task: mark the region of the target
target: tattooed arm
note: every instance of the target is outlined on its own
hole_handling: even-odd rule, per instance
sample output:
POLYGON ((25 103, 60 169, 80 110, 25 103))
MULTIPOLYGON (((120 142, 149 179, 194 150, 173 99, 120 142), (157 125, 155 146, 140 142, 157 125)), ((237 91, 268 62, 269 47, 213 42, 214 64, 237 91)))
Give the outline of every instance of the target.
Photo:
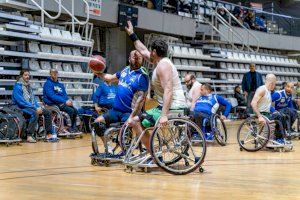
POLYGON ((134 96, 132 104, 132 109, 133 107, 132 114, 131 112, 130 118, 132 118, 140 113, 145 101, 145 97, 147 96, 147 92, 141 91, 137 91, 134 95, 134 96))

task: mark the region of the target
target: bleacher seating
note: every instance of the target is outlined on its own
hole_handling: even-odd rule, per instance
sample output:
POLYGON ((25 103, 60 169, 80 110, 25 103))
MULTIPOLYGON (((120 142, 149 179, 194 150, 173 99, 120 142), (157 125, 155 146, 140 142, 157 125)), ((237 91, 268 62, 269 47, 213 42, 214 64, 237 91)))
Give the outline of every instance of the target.
MULTIPOLYGON (((6 40, 5 37, 9 37, 14 46, 12 47, 8 46, 0 47, 0 56, 4 56, 3 65, 1 63, 0 70, 5 80, 7 76, 7 81, 2 81, 0 92, 0 100, 7 99, 6 95, 11 95, 12 91, 12 86, 15 82, 16 78, 19 74, 21 67, 30 69, 32 86, 40 102, 43 89, 43 83, 49 75, 49 71, 52 67, 58 69, 60 82, 64 83, 68 92, 71 97, 76 96, 81 98, 81 100, 87 101, 92 92, 91 84, 93 76, 86 68, 82 69, 82 63, 88 63, 89 57, 82 54, 82 50, 88 53, 93 46, 93 41, 87 41, 82 39, 80 33, 75 33, 72 35, 64 26, 53 24, 53 22, 46 20, 47 24, 43 27, 42 26, 40 17, 29 14, 23 14, 24 19, 26 19, 27 23, 14 23, 14 18, 12 17, 8 24, 7 20, 0 21, 1 31, 4 33, 9 30, 10 35, 6 35, 3 37, 0 33, 0 40, 6 40), (89 88, 81 84, 90 85, 89 88)), ((16 14, 21 16, 21 12, 16 14)))
POLYGON ((249 72, 249 63, 255 63, 257 71, 263 74, 263 76, 269 73, 274 73, 278 78, 278 84, 284 81, 297 81, 300 74, 298 70, 300 66, 296 60, 283 55, 278 51, 274 51, 266 49, 261 49, 260 53, 252 53, 227 49, 231 46, 222 45, 224 46, 214 44, 209 47, 211 51, 214 47, 216 52, 220 49, 220 57, 213 57, 209 54, 203 54, 204 50, 184 44, 177 43, 175 44, 171 44, 170 50, 172 51, 172 58, 175 66, 178 68, 180 76, 182 80, 187 73, 191 73, 196 74, 197 79, 204 82, 213 83, 216 90, 228 97, 232 96, 234 86, 241 83, 244 73, 249 72), (212 78, 211 73, 214 73, 216 78, 212 78), (230 87, 225 87, 225 84, 230 87))

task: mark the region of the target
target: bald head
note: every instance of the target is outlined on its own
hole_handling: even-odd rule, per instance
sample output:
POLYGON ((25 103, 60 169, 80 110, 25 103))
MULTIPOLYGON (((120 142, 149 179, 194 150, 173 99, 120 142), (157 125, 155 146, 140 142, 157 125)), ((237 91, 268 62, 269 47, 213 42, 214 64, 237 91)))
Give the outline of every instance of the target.
POLYGON ((266 78, 266 82, 265 84, 270 91, 273 91, 275 89, 276 83, 276 76, 273 74, 267 74, 266 78))

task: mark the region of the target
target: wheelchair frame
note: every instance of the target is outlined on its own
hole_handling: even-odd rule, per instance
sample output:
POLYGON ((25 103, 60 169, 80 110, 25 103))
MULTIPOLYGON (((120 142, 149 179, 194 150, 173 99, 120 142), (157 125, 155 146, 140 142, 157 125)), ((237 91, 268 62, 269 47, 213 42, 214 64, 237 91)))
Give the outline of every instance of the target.
MULTIPOLYGON (((262 124, 257 121, 257 116, 253 115, 252 115, 242 122, 238 129, 237 136, 237 140, 240 147, 240 151, 247 150, 245 151, 251 152, 255 152, 265 147, 280 151, 280 152, 285 151, 290 151, 294 148, 292 144, 283 144, 279 143, 271 138, 271 134, 274 134, 276 123, 281 123, 280 121, 276 120, 272 120, 270 121, 266 116, 262 115, 266 122, 266 124, 262 124), (246 139, 245 138, 241 139, 241 131, 244 125, 247 125, 251 125, 246 137, 246 139), (254 145, 254 148, 249 148, 245 147, 245 144, 250 142, 254 145), (251 135, 251 136, 255 138, 251 140, 245 140, 251 135), (255 125, 259 125, 259 124, 263 126, 258 129, 255 125), (263 136, 260 134, 263 133, 267 135, 263 136)), ((284 138, 286 135, 286 133, 283 133, 284 138)))

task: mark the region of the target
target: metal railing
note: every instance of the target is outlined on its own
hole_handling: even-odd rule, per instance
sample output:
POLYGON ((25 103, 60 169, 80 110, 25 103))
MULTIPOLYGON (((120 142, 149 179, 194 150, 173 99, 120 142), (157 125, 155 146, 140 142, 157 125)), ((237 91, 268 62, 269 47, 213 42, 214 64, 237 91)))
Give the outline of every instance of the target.
POLYGON ((89 13, 89 5, 87 1, 86 0, 82 0, 86 6, 86 12, 87 16, 85 21, 81 21, 77 18, 75 16, 75 7, 74 0, 71 0, 72 4, 71 5, 72 7, 71 12, 63 5, 61 0, 54 0, 58 5, 58 12, 56 16, 52 16, 45 10, 44 5, 44 0, 41 0, 41 5, 40 5, 34 0, 30 0, 31 2, 41 10, 42 25, 44 28, 44 17, 45 15, 51 19, 53 20, 59 18, 61 15, 63 10, 72 18, 72 22, 66 22, 72 24, 72 34, 76 33, 75 32, 75 24, 84 25, 88 23, 89 21, 90 14, 89 13))
MULTIPOLYGON (((219 8, 222 8, 229 16, 229 21, 228 23, 231 27, 232 21, 233 19, 235 22, 236 23, 244 29, 245 32, 246 30, 247 36, 247 41, 246 45, 248 49, 249 50, 253 52, 258 52, 259 50, 259 45, 260 43, 258 38, 248 29, 232 14, 229 10, 222 5, 220 5, 216 7, 216 14, 219 8), (250 37, 252 37, 256 42, 256 50, 253 50, 250 46, 250 37)), ((227 22, 224 18, 222 17, 224 20, 225 21, 227 22)))

